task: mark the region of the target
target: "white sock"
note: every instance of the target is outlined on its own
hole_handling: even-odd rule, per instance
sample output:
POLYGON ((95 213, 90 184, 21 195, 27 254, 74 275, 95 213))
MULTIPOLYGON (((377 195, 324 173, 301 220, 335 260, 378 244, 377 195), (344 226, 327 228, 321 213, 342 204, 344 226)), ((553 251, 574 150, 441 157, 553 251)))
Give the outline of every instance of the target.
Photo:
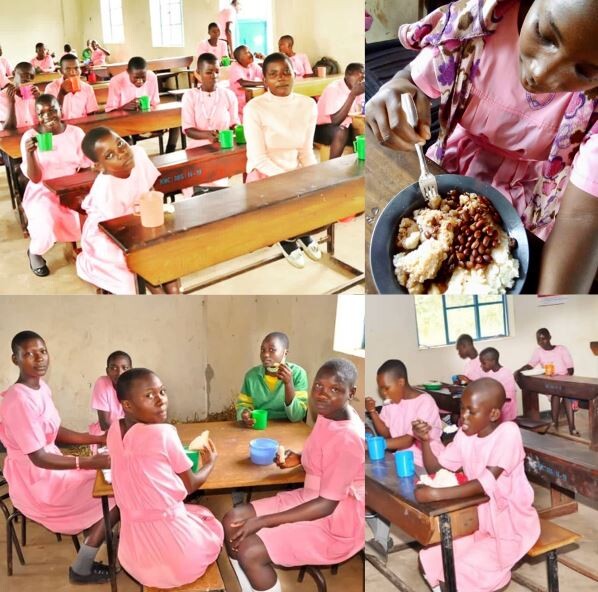
POLYGON ((93 563, 99 550, 99 547, 92 547, 84 543, 80 545, 80 549, 76 557, 71 566, 74 572, 81 575, 89 575, 92 569, 93 563))
POLYGON ((437 587, 432 588, 432 592, 441 592, 441 587, 439 586, 435 586, 437 587))
POLYGON ((229 557, 229 560, 236 574, 239 584, 241 588, 241 592, 252 592, 253 589, 245 573, 241 567, 238 561, 229 557))
POLYGON ((252 588, 252 592, 282 592, 281 586, 279 580, 277 579, 273 587, 263 591, 257 591, 256 589, 252 588))

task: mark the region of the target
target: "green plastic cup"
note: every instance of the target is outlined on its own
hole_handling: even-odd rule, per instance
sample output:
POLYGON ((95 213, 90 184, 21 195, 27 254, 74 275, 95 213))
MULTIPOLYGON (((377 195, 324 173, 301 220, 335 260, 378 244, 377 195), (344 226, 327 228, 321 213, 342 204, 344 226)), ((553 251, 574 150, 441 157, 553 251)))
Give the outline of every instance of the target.
POLYGON ((195 450, 190 450, 186 448, 185 447, 185 452, 187 456, 193 463, 192 470, 194 473, 198 471, 199 467, 199 451, 195 450))
POLYGON ((231 65, 231 61, 230 57, 226 56, 223 56, 221 59, 221 66, 225 66, 224 67, 231 65))
POLYGON ((262 430, 266 429, 267 425, 268 411, 266 410, 253 410, 252 413, 252 417, 254 421, 253 429, 262 430))
POLYGON ((49 132, 43 133, 37 133, 37 141, 38 149, 42 152, 48 151, 52 151, 53 147, 53 134, 49 132))
POLYGON ((233 147, 234 143, 233 138, 234 138, 234 134, 232 130, 221 130, 219 133, 219 142, 222 149, 229 149, 233 147))
POLYGON ((354 150, 356 153, 359 160, 365 160, 366 146, 366 140, 364 135, 357 135, 353 143, 354 150))
POLYGON ((236 143, 239 144, 246 144, 246 141, 244 133, 244 127, 241 125, 237 125, 234 130, 235 134, 236 143))
POLYGON ((143 97, 139 97, 139 101, 140 109, 143 111, 149 111, 151 106, 150 103, 150 97, 148 96, 141 96, 143 97))

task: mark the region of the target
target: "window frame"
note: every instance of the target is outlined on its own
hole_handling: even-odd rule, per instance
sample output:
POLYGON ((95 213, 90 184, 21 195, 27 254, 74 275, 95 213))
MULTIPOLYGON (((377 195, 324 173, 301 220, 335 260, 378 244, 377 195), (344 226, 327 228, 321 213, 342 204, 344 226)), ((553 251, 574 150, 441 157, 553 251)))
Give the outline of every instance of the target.
POLYGON ((123 4, 122 0, 100 0, 100 12, 102 27, 102 41, 106 44, 123 44, 125 41, 125 32, 124 21, 123 4), (122 24, 120 37, 114 34, 114 27, 112 19, 112 15, 116 9, 115 4, 118 3, 118 8, 120 12, 120 19, 122 24))
MULTIPOLYGON (((153 48, 166 48, 185 47, 185 36, 183 0, 149 0, 150 26, 152 45, 153 48), (164 41, 165 37, 165 24, 162 19, 163 11, 163 2, 167 3, 170 7, 177 6, 180 12, 180 21, 178 26, 180 29, 180 39, 173 43, 167 43, 164 41)), ((170 28, 172 25, 166 25, 170 28)))

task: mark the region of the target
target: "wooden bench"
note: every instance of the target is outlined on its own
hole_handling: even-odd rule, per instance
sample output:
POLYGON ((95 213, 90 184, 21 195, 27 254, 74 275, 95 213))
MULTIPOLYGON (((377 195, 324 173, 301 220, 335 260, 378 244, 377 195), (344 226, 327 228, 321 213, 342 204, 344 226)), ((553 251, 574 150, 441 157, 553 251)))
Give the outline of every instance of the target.
MULTIPOLYGON (((548 592, 559 592, 558 569, 557 551, 575 542, 581 538, 578 534, 560 526, 547 520, 540 519, 541 532, 538 540, 532 548, 528 551, 527 556, 534 558, 546 555, 547 565, 548 587, 548 592)), ((538 587, 526 577, 519 574, 512 574, 512 579, 516 582, 532 590, 538 590, 538 587)))
POLYGON ((219 591, 226 592, 226 590, 217 563, 213 562, 207 569, 203 576, 191 583, 174 588, 163 589, 159 588, 145 586, 141 586, 142 592, 215 592, 219 591))
POLYGON ((551 421, 530 419, 524 416, 519 416, 515 418, 515 421, 519 427, 525 429, 533 431, 537 433, 545 434, 551 426, 551 421))

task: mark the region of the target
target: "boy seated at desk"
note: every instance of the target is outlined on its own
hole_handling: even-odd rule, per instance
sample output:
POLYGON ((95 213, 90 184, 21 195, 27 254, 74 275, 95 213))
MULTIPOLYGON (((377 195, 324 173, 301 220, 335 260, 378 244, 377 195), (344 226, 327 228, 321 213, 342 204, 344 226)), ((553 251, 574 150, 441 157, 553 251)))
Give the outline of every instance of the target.
POLYGON ((318 108, 318 116, 314 142, 330 146, 330 159, 342 156, 345 146, 351 146, 354 139, 354 132, 350 113, 362 113, 363 104, 365 100, 365 72, 363 64, 357 63, 350 63, 345 70, 344 79, 332 82, 325 88, 317 104, 318 108))
POLYGON ((60 67, 61 77, 53 81, 46 86, 45 93, 56 97, 61 107, 64 120, 69 119, 85 117, 98 111, 98 106, 94 91, 92 87, 81 79, 81 71, 78 58, 73 54, 64 54, 60 61, 60 67))
POLYGON ((517 403, 516 396, 517 388, 512 371, 500 365, 499 360, 499 352, 495 348, 489 347, 481 351, 479 355, 481 370, 479 378, 492 378, 501 383, 505 391, 506 400, 501 409, 500 421, 514 421, 517 416, 517 403))
POLYGON ((39 42, 35 45, 36 54, 30 63, 34 66, 36 73, 47 72, 53 72, 55 69, 54 61, 48 50, 46 50, 44 43, 39 42))
POLYGON ((462 374, 457 375, 457 379, 455 382, 464 385, 482 376, 482 372, 480 360, 477 350, 474 345, 473 338, 467 334, 462 334, 457 338, 456 345, 456 349, 458 354, 461 359, 466 360, 465 366, 462 374))
MULTIPOLYGON (((134 111, 140 111, 140 97, 149 96, 151 108, 155 108, 160 102, 158 82, 156 74, 152 71, 147 69, 147 62, 143 57, 137 56, 130 59, 127 66, 127 70, 116 75, 109 81, 108 97, 105 109, 106 113, 119 109, 134 111)), ((166 151, 167 153, 175 151, 179 135, 179 128, 169 129, 169 136, 166 151)))
POLYGON ((423 460, 420 442, 413 437, 412 423, 416 421, 424 421, 431 426, 430 439, 435 449, 442 450, 441 440, 442 428, 439 410, 434 400, 429 394, 420 392, 412 387, 409 383, 405 364, 401 360, 391 359, 383 363, 377 371, 378 394, 384 399, 389 399, 391 403, 384 406, 379 414, 376 409, 376 401, 371 397, 366 397, 365 407, 371 418, 377 433, 386 439, 386 446, 388 450, 409 450, 413 452, 415 465, 423 466, 423 460))
POLYGON ((262 342, 260 350, 260 356, 262 364, 251 369, 246 373, 243 384, 235 405, 237 417, 246 427, 251 427, 255 424, 252 414, 252 410, 263 409, 268 410, 268 419, 287 419, 293 422, 303 421, 306 416, 307 410, 307 389, 308 385, 306 371, 298 365, 286 361, 289 345, 289 340, 286 334, 279 332, 274 332, 267 335, 262 342))

